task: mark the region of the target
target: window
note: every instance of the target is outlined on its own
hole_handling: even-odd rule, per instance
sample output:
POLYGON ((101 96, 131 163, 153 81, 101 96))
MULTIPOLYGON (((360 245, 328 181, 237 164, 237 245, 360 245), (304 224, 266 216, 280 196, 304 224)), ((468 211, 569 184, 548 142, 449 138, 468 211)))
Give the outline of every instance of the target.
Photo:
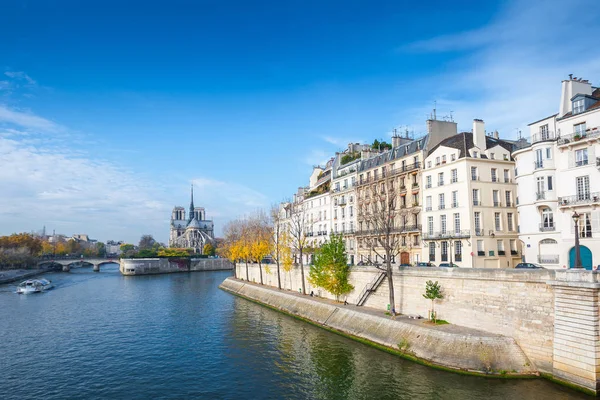
POLYGON ((471 177, 473 181, 477 180, 477 167, 471 167, 471 177))
POLYGON ((457 169, 453 169, 452 171, 451 169, 451 183, 456 183, 457 181, 457 169))
POLYGON ((554 227, 553 214, 552 210, 547 207, 542 210, 542 220, 541 224, 542 230, 550 230, 547 228, 552 228, 554 227), (545 228, 547 229, 542 229, 545 228))
POLYGON ((552 191, 553 189, 553 181, 552 176, 548 176, 547 179, 547 187, 549 191, 552 191))
POLYGON ((484 256, 485 254, 484 245, 484 241, 482 240, 477 240, 477 251, 479 256, 484 256))
POLYGON ((353 206, 350 206, 349 209, 349 213, 350 217, 353 217, 353 206))
POLYGON ((443 186, 444 184, 444 177, 443 173, 439 173, 438 176, 438 186, 443 186))
POLYGON ((440 157, 436 157, 436 166, 440 165, 440 157))
POLYGON ((546 124, 541 126, 540 127, 540 133, 541 139, 542 141, 547 140, 549 139, 549 135, 548 124, 546 124))
POLYGON ((334 209, 334 219, 337 219, 337 209, 334 209))
POLYGON ((452 206, 453 208, 457 208, 458 206, 458 191, 453 191, 452 194, 452 206))
POLYGON ((504 255, 505 253, 504 248, 504 244, 503 240, 497 240, 497 243, 498 255, 504 255))
POLYGON ((460 215, 459 213, 455 213, 454 216, 454 230, 456 234, 459 234, 461 229, 460 222, 460 215))
POLYGON ((584 99, 580 99, 573 102, 573 114, 577 114, 583 112, 585 108, 584 99))
POLYGON ((589 176, 581 176, 583 177, 578 177, 576 178, 576 182, 577 200, 588 200, 590 199, 590 195, 589 176))
POLYGON ((427 196, 426 199, 426 211, 431 211, 432 209, 432 196, 427 196))
POLYGON ((493 206, 496 207, 500 207, 499 195, 499 191, 497 190, 493 190, 493 206))
POLYGON ((576 150, 575 154, 576 158, 575 156, 576 161, 575 166, 580 167, 578 166, 583 166, 588 164, 588 150, 589 149, 585 148, 584 149, 576 150))
POLYGON ((476 158, 478 158, 478 152, 476 151, 473 152, 473 157, 476 158))
POLYGON ((477 206, 481 205, 479 199, 479 190, 477 189, 473 189, 472 194, 473 192, 473 205, 477 206))
POLYGON ((580 234, 579 236, 582 238, 591 238, 592 236, 592 228, 591 213, 587 212, 589 213, 582 213, 578 223, 580 234))
POLYGON ((435 243, 431 242, 430 244, 429 242, 429 261, 435 261, 435 243))
POLYGON ((536 180, 536 200, 541 200, 545 199, 545 181, 544 177, 537 177, 536 180))
POLYGON ((455 161, 456 157, 456 155, 455 154, 451 154, 451 161, 455 161))
POLYGON ((445 197, 444 193, 440 193, 442 194, 439 194, 439 209, 445 209, 445 197))
POLYGON ((517 253, 517 244, 516 239, 510 239, 510 246, 511 254, 516 255, 517 253))
POLYGON ((490 159, 495 159, 495 153, 490 153, 490 159))
POLYGON ((427 168, 431 168, 431 161, 428 161, 427 164, 427 168))
POLYGON ((481 212, 475 212, 474 215, 474 225, 476 233, 476 235, 481 236, 483 231, 482 232, 481 221, 481 212))
POLYGON ((494 218, 495 230, 497 231, 501 231, 501 213, 497 212, 498 213, 494 213, 494 218))
POLYGON ((462 243, 459 241, 455 241, 454 245, 455 251, 455 257, 454 255, 455 261, 459 262, 462 261, 462 243))
POLYGON ((433 235, 433 216, 428 216, 428 233, 429 235, 433 235))
POLYGON ((493 168, 491 170, 491 176, 492 182, 497 182, 497 169, 493 168))
POLYGON ((442 242, 441 243, 441 261, 448 261, 448 242, 444 241, 442 242))
POLYGON ((552 151, 550 147, 549 147, 547 148, 546 149, 546 159, 551 159, 552 157, 552 151))
POLYGON ((511 191, 505 191, 506 208, 507 207, 512 207, 511 199, 512 197, 511 191))
POLYGON ((504 182, 507 183, 510 181, 509 171, 508 169, 504 169, 504 182))
POLYGON ((373 172, 373 176, 374 180, 377 180, 378 178, 378 171, 376 168, 373 172))
POLYGON ((586 122, 575 125, 574 126, 574 131, 575 135, 583 136, 585 134, 586 128, 586 122))
POLYGON ((446 224, 446 215, 441 215, 440 218, 440 226, 441 232, 442 234, 446 234, 447 229, 446 224))
POLYGON ((446 155, 442 155, 442 162, 443 164, 446 163, 446 155))
POLYGON ((513 230, 514 225, 513 222, 513 213, 507 213, 507 227, 508 231, 512 232, 513 230))
POLYGON ((431 175, 427 175, 429 176, 426 176, 426 188, 431 188, 432 186, 432 179, 431 175))

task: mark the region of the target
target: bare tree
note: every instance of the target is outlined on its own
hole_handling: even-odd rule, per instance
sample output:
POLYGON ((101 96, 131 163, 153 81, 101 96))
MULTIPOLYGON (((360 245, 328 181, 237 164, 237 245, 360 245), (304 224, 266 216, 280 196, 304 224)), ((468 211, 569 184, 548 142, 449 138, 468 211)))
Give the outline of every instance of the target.
POLYGON ((359 211, 359 218, 367 230, 362 232, 364 238, 364 242, 368 249, 384 259, 384 266, 374 265, 378 268, 386 272, 389 289, 389 301, 392 315, 395 315, 395 302, 392 269, 392 259, 400 253, 400 236, 397 234, 398 230, 396 222, 396 207, 397 193, 393 188, 393 184, 390 178, 388 181, 381 180, 365 188, 365 194, 369 196, 359 211))
POLYGON ((305 282, 305 278, 303 260, 303 253, 308 244, 306 233, 307 220, 306 205, 301 201, 295 201, 287 204, 290 212, 289 225, 289 230, 292 248, 299 254, 299 261, 301 269, 302 289, 302 293, 306 295, 305 282))
POLYGON ((271 221, 273 228, 272 237, 271 235, 272 242, 271 251, 273 259, 276 261, 277 269, 278 287, 281 291, 280 263, 283 257, 282 246, 283 220, 281 213, 280 204, 275 204, 271 206, 270 213, 271 221))

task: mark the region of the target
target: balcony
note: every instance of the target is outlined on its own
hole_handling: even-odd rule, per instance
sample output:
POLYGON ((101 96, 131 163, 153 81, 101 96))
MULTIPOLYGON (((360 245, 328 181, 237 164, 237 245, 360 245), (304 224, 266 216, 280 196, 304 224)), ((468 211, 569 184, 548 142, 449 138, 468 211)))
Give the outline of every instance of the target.
POLYGON ((501 203, 498 201, 494 201, 493 204, 494 207, 501 207, 501 203))
POLYGON ((414 189, 418 189, 419 187, 419 183, 416 183, 416 182, 412 184, 412 188, 414 189))
POLYGON ((600 137, 600 127, 596 127, 592 128, 588 128, 585 132, 576 132, 572 134, 568 135, 562 136, 558 139, 558 145, 561 146, 571 144, 571 145, 578 142, 584 142, 590 139, 594 139, 600 137))
POLYGON ((545 191, 541 191, 543 192, 536 192, 536 201, 545 200, 545 191))
POLYGON ((503 256, 505 255, 505 251, 503 250, 498 250, 498 254, 499 256, 503 256))
POLYGON ((577 195, 573 196, 566 196, 558 198, 559 207, 565 207, 582 206, 600 203, 600 192, 595 192, 593 193, 581 193, 577 195))
POLYGON ((559 255, 538 255, 537 260, 538 258, 538 263, 543 264, 559 264, 559 255))
POLYGON ((341 199, 343 200, 338 201, 337 205, 341 207, 343 207, 347 205, 347 203, 345 199, 341 199))
POLYGON ((484 236, 484 232, 485 233, 484 229, 480 228, 475 228, 475 236, 484 236))
POLYGON ((541 132, 532 135, 531 138, 531 143, 534 144, 539 142, 555 140, 556 136, 554 132, 552 131, 539 131, 541 132))
POLYGON ((404 225, 406 226, 402 227, 401 232, 420 232, 422 228, 422 225, 420 224, 414 224, 412 225, 404 225))
POLYGON ((518 255, 518 251, 516 250, 511 250, 511 255, 518 255))
POLYGON ((543 168, 543 161, 541 160, 537 160, 539 161, 534 161, 534 169, 539 169, 543 168))
POLYGON ((422 234, 424 240, 433 240, 448 239, 469 238, 471 230, 456 230, 452 231, 446 230, 448 231, 432 232, 426 232, 422 234))
POLYGON ((555 231, 556 229, 556 225, 552 222, 550 223, 541 223, 539 226, 539 230, 540 232, 544 232, 555 231))

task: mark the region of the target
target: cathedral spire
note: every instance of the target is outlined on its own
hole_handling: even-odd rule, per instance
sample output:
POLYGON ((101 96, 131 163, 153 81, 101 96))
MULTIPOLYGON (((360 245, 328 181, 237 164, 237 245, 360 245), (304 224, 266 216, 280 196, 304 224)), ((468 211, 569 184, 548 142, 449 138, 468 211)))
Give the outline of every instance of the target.
POLYGON ((191 185, 191 200, 189 212, 189 221, 191 221, 194 217, 194 208, 193 191, 193 182, 191 185))

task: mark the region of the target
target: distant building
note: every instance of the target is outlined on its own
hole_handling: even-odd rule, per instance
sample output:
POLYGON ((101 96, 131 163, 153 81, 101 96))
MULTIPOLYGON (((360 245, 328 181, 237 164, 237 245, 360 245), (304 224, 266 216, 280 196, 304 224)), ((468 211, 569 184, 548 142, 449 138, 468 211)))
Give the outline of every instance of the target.
POLYGON ((186 220, 186 213, 183 207, 178 206, 173 209, 170 224, 170 233, 169 246, 177 248, 186 248, 193 249, 195 254, 202 254, 204 245, 208 243, 214 243, 214 228, 213 221, 206 219, 205 209, 202 207, 194 207, 193 188, 192 185, 191 194, 191 201, 188 216, 186 220))
POLYGON ((107 255, 117 255, 115 256, 121 255, 121 245, 125 242, 121 241, 116 241, 110 240, 108 241, 107 241, 105 246, 107 255))

